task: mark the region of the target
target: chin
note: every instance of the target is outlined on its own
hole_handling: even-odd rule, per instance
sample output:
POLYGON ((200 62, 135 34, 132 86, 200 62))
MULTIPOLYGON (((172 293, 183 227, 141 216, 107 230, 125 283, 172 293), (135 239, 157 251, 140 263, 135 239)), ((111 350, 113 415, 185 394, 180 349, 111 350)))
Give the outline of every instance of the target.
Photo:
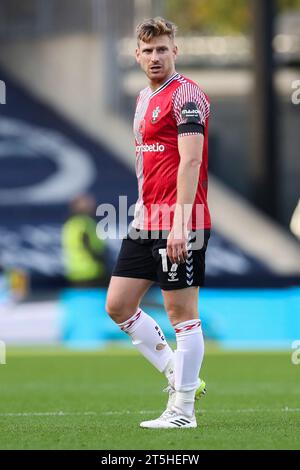
POLYGON ((165 75, 164 73, 160 73, 158 74, 150 74, 149 73, 148 78, 152 80, 151 81, 155 82, 156 81, 160 81, 165 79, 165 75))

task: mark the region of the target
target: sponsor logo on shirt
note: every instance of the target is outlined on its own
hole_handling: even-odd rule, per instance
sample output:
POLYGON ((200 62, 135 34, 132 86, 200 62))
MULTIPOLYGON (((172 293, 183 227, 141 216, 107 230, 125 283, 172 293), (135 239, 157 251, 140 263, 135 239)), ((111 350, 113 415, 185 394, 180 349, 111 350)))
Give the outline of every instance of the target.
POLYGON ((181 115, 185 123, 201 123, 201 120, 200 111, 197 106, 197 104, 192 102, 187 102, 184 106, 181 111, 181 115))
POLYGON ((181 111, 183 112, 182 113, 183 117, 187 117, 185 118, 192 117, 198 117, 200 113, 201 112, 197 109, 185 109, 181 111))
POLYGON ((137 145, 136 147, 136 151, 138 152, 142 151, 143 152, 164 152, 165 150, 165 146, 162 144, 156 143, 154 144, 149 145, 147 144, 137 145))

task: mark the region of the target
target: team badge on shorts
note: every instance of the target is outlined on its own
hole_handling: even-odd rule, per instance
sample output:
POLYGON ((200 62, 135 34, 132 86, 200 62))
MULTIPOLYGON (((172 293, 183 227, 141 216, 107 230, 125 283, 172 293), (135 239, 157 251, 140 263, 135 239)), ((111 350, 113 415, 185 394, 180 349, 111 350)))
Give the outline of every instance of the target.
POLYGON ((158 106, 153 110, 152 115, 152 119, 151 121, 153 124, 157 122, 159 114, 161 111, 160 107, 158 106))
POLYGON ((178 268, 178 264, 174 263, 174 265, 173 263, 171 269, 168 273, 168 282, 174 282, 179 281, 177 269, 178 268))

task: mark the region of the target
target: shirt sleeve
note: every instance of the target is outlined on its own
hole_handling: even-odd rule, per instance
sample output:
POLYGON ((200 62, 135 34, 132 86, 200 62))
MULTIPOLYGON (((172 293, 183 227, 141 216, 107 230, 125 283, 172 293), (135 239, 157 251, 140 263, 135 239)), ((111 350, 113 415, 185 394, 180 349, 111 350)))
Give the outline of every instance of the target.
POLYGON ((173 112, 178 128, 178 135, 204 134, 205 129, 210 111, 210 104, 205 94, 196 84, 190 83, 184 83, 179 87, 178 87, 173 96, 173 112))

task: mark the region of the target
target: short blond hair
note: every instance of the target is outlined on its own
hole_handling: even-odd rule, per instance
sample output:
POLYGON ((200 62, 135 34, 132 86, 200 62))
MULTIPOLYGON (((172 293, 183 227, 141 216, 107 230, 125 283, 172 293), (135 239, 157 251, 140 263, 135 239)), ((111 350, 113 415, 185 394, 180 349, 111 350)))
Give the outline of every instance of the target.
POLYGON ((154 37, 158 37, 163 35, 167 35, 170 39, 174 39, 177 31, 177 26, 172 22, 161 17, 156 17, 149 19, 145 20, 138 25, 136 29, 137 39, 138 43, 142 41, 147 43, 151 41, 154 37))

